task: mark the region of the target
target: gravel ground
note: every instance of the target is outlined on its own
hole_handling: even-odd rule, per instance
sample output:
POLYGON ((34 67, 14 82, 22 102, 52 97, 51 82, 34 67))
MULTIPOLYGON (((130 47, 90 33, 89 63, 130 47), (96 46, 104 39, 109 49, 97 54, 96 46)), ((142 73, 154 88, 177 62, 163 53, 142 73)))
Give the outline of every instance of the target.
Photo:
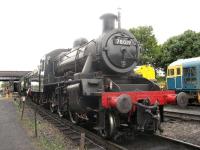
POLYGON ((188 142, 193 144, 200 145, 200 123, 194 122, 190 122, 178 120, 167 120, 166 122, 162 123, 162 127, 164 130, 165 131, 161 134, 163 135, 174 138, 188 142))

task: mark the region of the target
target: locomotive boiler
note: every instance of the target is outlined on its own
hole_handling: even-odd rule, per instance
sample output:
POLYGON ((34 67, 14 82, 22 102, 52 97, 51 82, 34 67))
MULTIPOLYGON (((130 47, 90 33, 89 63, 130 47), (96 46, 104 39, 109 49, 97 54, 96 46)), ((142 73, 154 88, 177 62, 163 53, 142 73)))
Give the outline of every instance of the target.
POLYGON ((116 16, 112 14, 107 14, 100 17, 103 21, 104 26, 102 35, 96 40, 93 40, 89 42, 85 39, 79 39, 74 42, 74 48, 67 52, 61 54, 56 57, 55 74, 59 76, 64 74, 66 72, 71 71, 75 72, 80 72, 86 74, 88 73, 100 71, 104 73, 114 74, 125 73, 130 72, 132 68, 136 65, 138 57, 140 50, 138 43, 134 36, 126 30, 120 29, 114 29, 114 25, 116 18, 116 16))
POLYGON ((83 121, 87 121, 94 125, 94 129, 98 131, 101 136, 108 138, 116 138, 122 133, 129 134, 133 134, 138 131, 148 131, 155 132, 159 127, 160 122, 163 117, 163 106, 168 103, 176 103, 176 94, 172 91, 160 91, 160 88, 154 83, 146 79, 133 74, 132 71, 139 59, 140 47, 138 42, 134 36, 128 31, 119 27, 115 29, 115 22, 120 20, 115 14, 104 14, 101 18, 103 22, 103 32, 99 38, 89 41, 84 38, 80 38, 74 42, 73 48, 67 49, 57 49, 45 55, 43 59, 41 59, 39 73, 39 80, 42 90, 39 90, 41 94, 42 100, 39 102, 49 104, 51 112, 57 111, 60 116, 66 115, 74 123, 78 123, 83 121))

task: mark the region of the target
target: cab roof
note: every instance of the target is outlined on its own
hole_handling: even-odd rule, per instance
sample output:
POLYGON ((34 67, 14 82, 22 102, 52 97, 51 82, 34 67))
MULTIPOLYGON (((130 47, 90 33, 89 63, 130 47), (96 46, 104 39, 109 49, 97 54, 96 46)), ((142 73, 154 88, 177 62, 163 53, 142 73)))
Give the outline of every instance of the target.
POLYGON ((182 65, 197 64, 200 64, 200 57, 195 57, 193 58, 183 59, 179 59, 173 62, 169 65, 169 67, 173 66, 182 65))

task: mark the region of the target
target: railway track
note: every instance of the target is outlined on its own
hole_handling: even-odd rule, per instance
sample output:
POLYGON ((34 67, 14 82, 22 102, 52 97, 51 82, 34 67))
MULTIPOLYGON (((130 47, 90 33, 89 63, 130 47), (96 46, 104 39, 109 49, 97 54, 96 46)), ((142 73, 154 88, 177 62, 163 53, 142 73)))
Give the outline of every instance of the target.
POLYGON ((160 135, 156 134, 155 136, 157 136, 157 137, 162 139, 165 140, 173 142, 174 143, 178 143, 176 144, 181 145, 186 148, 191 149, 200 149, 200 146, 198 145, 197 145, 187 142, 173 138, 160 135))
MULTIPOLYGON (((37 111, 43 119, 44 119, 55 125, 59 130, 63 132, 66 137, 67 138, 71 139, 75 144, 80 145, 81 133, 85 133, 86 136, 85 141, 85 145, 86 149, 95 150, 130 150, 135 149, 133 150, 149 149, 147 150, 161 149, 165 150, 170 149, 178 149, 185 150, 200 149, 200 146, 189 143, 179 140, 160 135, 156 134, 157 135, 149 135, 143 134, 139 135, 134 139, 129 139, 127 140, 123 143, 117 144, 113 142, 104 139, 92 132, 79 126, 73 124, 69 121, 65 119, 61 119, 57 114, 53 114, 48 110, 40 106, 37 106, 37 111)), ((35 109, 36 105, 36 104, 35 104, 31 102, 27 103, 32 109, 35 109)))
POLYGON ((195 121, 200 122, 200 115, 199 114, 189 113, 181 112, 170 110, 164 110, 164 116, 170 118, 183 120, 188 121, 195 121))
POLYGON ((196 145, 172 138, 160 135, 154 134, 156 135, 141 134, 136 136, 135 140, 132 141, 128 141, 128 140, 123 144, 121 145, 123 146, 129 150, 175 150, 179 149, 184 150, 196 150, 200 149, 200 146, 196 145))
MULTIPOLYGON (((55 125, 66 137, 72 140, 72 142, 78 146, 80 143, 81 137, 81 133, 85 133, 85 147, 86 149, 95 150, 127 150, 127 149, 117 144, 110 141, 108 141, 91 132, 86 129, 82 128, 79 126, 73 124, 69 121, 67 119, 61 118, 56 114, 52 114, 49 110, 42 108, 44 107, 38 106, 37 107, 37 111, 40 116, 44 119, 55 125)), ((37 105, 32 102, 29 101, 27 104, 33 109, 35 109, 36 106, 37 105)))

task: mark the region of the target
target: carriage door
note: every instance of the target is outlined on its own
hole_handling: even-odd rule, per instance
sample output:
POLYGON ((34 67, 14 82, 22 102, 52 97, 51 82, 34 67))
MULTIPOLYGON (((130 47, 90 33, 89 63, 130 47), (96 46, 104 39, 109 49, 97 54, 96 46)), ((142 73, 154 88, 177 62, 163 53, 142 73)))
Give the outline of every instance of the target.
POLYGON ((176 89, 181 89, 182 87, 182 70, 181 66, 177 66, 176 69, 176 74, 175 81, 176 83, 175 82, 176 89))

